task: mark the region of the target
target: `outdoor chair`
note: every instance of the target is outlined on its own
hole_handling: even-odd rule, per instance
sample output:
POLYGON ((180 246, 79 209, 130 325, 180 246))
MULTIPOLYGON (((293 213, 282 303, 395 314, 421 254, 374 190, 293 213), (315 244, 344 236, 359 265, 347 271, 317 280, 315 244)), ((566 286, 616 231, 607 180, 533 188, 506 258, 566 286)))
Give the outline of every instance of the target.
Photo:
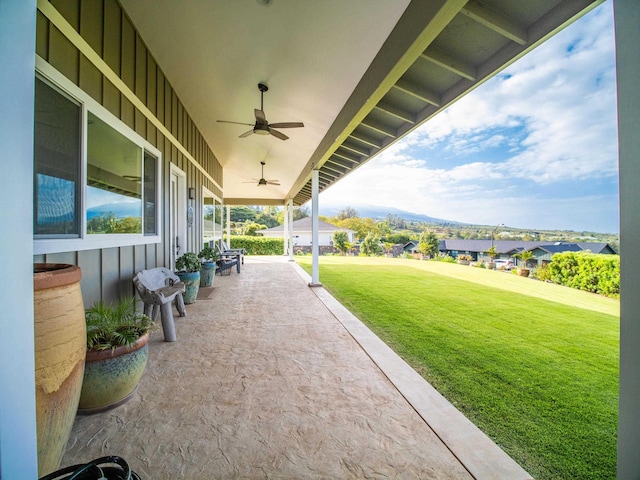
POLYGON ((153 269, 143 270, 137 273, 133 278, 133 282, 138 293, 144 304, 144 313, 154 321, 159 309, 160 312, 164 336, 165 341, 172 342, 176 340, 174 321, 172 307, 172 302, 175 300, 180 317, 186 316, 186 311, 182 293, 185 293, 185 284, 180 281, 179 277, 170 270, 163 267, 158 267, 153 269))
POLYGON ((244 249, 228 250, 223 250, 218 243, 214 242, 216 250, 220 258, 218 262, 218 266, 215 273, 219 273, 222 275, 229 275, 231 267, 235 265, 238 275, 241 271, 241 265, 243 262, 243 253, 239 252, 244 249))
POLYGON ((244 259, 245 251, 243 248, 229 248, 229 247, 224 240, 220 240, 220 250, 225 254, 233 255, 234 254, 238 254, 240 255, 240 259, 242 264, 244 263, 244 259))

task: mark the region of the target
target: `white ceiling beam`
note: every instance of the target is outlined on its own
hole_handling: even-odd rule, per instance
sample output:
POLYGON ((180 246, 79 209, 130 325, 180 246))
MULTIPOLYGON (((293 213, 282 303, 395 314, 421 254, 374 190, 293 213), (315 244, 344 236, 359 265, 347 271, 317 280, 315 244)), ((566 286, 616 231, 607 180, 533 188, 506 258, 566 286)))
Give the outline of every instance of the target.
POLYGON ((416 123, 414 116, 410 112, 406 111, 387 103, 383 101, 381 101, 374 107, 385 113, 412 125, 416 123))
POLYGON ((472 81, 476 81, 476 68, 454 57, 444 53, 430 46, 420 57, 443 68, 455 74, 472 81))
POLYGON ((354 139, 365 144, 369 145, 374 148, 379 149, 381 148, 379 141, 360 132, 353 130, 349 136, 354 139))
POLYGON ((526 30, 522 28, 506 16, 487 6, 476 0, 471 0, 462 8, 461 13, 505 37, 521 45, 527 44, 528 38, 526 30))
POLYGON ((437 94, 424 89, 403 79, 401 79, 392 87, 412 96, 437 107, 441 106, 440 96, 437 94))
POLYGON ((396 130, 391 127, 386 126, 380 123, 367 118, 362 121, 361 125, 362 125, 368 128, 384 135, 391 138, 397 138, 396 130))
POLYGON ((346 141, 342 143, 341 147, 357 154, 361 156, 368 157, 372 154, 370 152, 367 148, 357 145, 356 145, 352 142, 346 141))
POLYGON ((344 168, 348 171, 352 170, 355 165, 357 165, 357 162, 353 162, 349 160, 347 160, 335 154, 334 153, 327 161, 336 166, 344 168))

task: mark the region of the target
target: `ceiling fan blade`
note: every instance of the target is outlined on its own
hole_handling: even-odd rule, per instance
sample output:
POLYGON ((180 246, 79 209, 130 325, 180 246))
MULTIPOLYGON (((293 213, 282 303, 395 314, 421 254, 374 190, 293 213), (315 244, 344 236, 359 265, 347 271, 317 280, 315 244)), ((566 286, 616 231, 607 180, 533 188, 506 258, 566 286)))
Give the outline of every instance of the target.
POLYGON ((266 183, 270 185, 275 185, 279 186, 280 184, 278 180, 266 180, 266 183))
POLYGON ((254 112, 256 120, 259 123, 267 124, 266 116, 265 115, 264 111, 256 109, 254 109, 254 112))
POLYGON ((304 127, 304 124, 301 122, 284 122, 282 123, 278 123, 270 124, 270 127, 275 128, 295 128, 304 127))
POLYGON ((282 140, 287 140, 289 137, 282 133, 278 131, 271 128, 269 128, 269 133, 277 138, 278 138, 282 140))
POLYGON ((252 126, 253 124, 248 123, 231 121, 221 120, 217 120, 218 123, 226 123, 242 125, 252 126))
POLYGON ((240 135, 238 138, 245 138, 254 133, 253 129, 252 129, 240 135))

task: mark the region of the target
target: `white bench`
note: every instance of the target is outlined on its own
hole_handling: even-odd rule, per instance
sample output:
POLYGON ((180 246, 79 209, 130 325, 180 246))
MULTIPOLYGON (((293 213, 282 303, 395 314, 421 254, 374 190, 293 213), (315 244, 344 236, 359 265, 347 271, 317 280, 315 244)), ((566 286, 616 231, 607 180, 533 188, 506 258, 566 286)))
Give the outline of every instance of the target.
POLYGON ((186 311, 182 294, 185 292, 185 285, 180 281, 179 277, 170 270, 163 267, 158 267, 152 269, 139 271, 133 278, 133 282, 138 293, 144 304, 144 313, 154 321, 157 316, 158 310, 160 310, 164 336, 165 341, 172 342, 176 340, 175 330, 172 307, 173 300, 175 300, 180 317, 186 316, 186 311))

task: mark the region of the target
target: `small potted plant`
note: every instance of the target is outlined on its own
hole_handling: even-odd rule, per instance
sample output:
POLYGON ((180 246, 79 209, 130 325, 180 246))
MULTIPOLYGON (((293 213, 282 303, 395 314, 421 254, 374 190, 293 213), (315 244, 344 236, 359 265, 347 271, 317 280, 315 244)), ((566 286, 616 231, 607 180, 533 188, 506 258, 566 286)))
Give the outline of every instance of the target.
POLYGON ((520 253, 513 256, 520 258, 522 265, 518 266, 517 271, 517 275, 525 277, 529 277, 530 271, 527 264, 528 260, 532 258, 533 254, 531 251, 525 250, 520 253))
POLYGON ((217 266, 218 254, 215 250, 208 245, 205 245, 202 250, 198 254, 198 256, 201 261, 200 274, 200 287, 211 287, 213 283, 217 266))
POLYGON ((200 260, 196 254, 192 252, 187 252, 176 260, 176 274, 185 285, 185 291, 183 295, 184 303, 189 304, 195 303, 200 285, 200 274, 201 264, 200 260))
POLYGON ((457 263, 463 265, 469 265, 471 258, 465 254, 462 254, 457 256, 457 263))
POLYGON ((489 263, 487 265, 487 269, 493 270, 495 267, 494 259, 498 256, 498 253, 496 247, 492 245, 488 250, 484 252, 484 253, 488 255, 490 259, 489 263))
POLYGON ((134 393, 145 369, 148 358, 148 345, 149 333, 156 325, 148 316, 135 310, 135 298, 131 297, 107 304, 100 300, 85 312, 87 339, 87 349, 83 382, 79 404, 79 413, 92 413, 115 407, 127 401, 134 393))

